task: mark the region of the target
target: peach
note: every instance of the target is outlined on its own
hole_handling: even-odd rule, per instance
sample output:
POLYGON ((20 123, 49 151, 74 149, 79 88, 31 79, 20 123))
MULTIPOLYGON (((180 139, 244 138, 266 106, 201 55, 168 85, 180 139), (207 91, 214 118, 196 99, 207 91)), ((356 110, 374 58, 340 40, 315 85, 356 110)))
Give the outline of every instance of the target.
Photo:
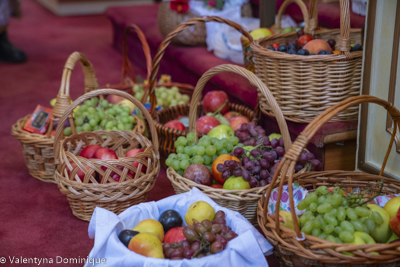
POLYGON ((241 116, 233 117, 233 118, 229 120, 230 126, 233 130, 240 128, 243 123, 249 123, 250 121, 246 116, 240 115, 241 116))
POLYGON ((316 55, 322 50, 329 52, 332 50, 329 44, 325 41, 321 39, 315 39, 310 41, 302 48, 308 50, 309 52, 316 55))

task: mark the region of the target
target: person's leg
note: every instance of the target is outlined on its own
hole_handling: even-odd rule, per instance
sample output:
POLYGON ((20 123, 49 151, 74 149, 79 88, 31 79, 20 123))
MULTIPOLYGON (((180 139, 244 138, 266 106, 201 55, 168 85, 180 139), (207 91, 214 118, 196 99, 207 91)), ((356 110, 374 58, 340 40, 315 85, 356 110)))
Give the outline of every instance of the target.
POLYGON ((20 50, 11 44, 8 39, 7 32, 7 28, 12 12, 13 12, 11 2, 12 0, 0 0, 0 61, 11 63, 20 63, 26 61, 26 55, 20 50))

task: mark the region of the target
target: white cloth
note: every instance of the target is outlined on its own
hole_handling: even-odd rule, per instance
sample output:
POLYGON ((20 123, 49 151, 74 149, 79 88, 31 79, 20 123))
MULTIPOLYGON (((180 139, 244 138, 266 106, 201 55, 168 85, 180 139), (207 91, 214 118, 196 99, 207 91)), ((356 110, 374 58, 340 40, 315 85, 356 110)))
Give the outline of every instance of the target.
MULTIPOLYGON (((156 202, 151 202, 143 203, 133 206, 122 212, 119 216, 107 210, 100 208, 96 208, 91 219, 88 231, 90 238, 95 239, 93 248, 88 257, 90 259, 105 259, 106 263, 94 264, 95 266, 136 267, 197 267, 202 266, 206 267, 217 266, 269 266, 264 256, 271 254, 273 248, 268 242, 243 216, 238 213, 219 206, 195 187, 191 191, 181 194, 169 197, 156 202), (118 234, 125 229, 132 229, 141 220, 150 218, 154 219, 158 219, 160 214, 166 210, 173 209, 180 213, 183 219, 186 211, 192 203, 200 200, 205 201, 211 205, 216 211, 223 210, 226 214, 226 219, 227 223, 239 236, 228 242, 226 249, 220 253, 204 257, 199 259, 181 260, 156 259, 142 256, 127 249, 118 239, 118 234)), ((85 266, 93 266, 93 263, 86 263, 85 266)))

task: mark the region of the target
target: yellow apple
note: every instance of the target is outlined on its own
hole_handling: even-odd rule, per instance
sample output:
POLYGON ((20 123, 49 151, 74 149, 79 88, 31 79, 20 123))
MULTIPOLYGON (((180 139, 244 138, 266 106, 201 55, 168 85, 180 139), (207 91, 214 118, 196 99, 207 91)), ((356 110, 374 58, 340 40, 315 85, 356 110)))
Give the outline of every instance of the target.
POLYGON ((158 237, 155 235, 151 233, 139 233, 130 240, 128 247, 128 249, 146 257, 159 258, 164 259, 162 244, 158 237))
POLYGON ((381 215, 383 219, 383 223, 380 225, 376 224, 375 229, 370 235, 372 236, 377 243, 384 243, 389 239, 392 234, 392 230, 391 230, 389 222, 390 222, 390 218, 388 214, 384 209, 377 205, 373 204, 367 204, 368 208, 372 211, 376 211, 377 212, 381 215))
POLYGON ((185 215, 185 220, 188 225, 192 225, 197 222, 202 222, 202 221, 207 219, 211 221, 211 222, 214 221, 215 215, 215 211, 211 205, 204 201, 200 201, 193 203, 188 209, 185 215))
POLYGON ((255 40, 266 37, 272 35, 273 35, 273 31, 271 29, 267 28, 258 28, 260 29, 253 30, 250 34, 253 38, 255 40))
POLYGON ((159 221, 152 219, 146 219, 141 221, 136 225, 137 226, 131 230, 136 231, 137 231, 141 233, 151 233, 158 237, 161 242, 163 242, 164 238, 164 230, 162 225, 159 221))
POLYGON ((384 209, 388 214, 391 219, 395 214, 396 216, 398 209, 399 211, 400 205, 400 196, 391 199, 385 204, 384 209))
MULTIPOLYGON (((294 225, 294 223, 290 212, 282 210, 280 210, 279 213, 279 219, 280 225, 281 225, 292 230, 295 230, 294 225)), ((271 216, 271 218, 275 220, 275 214, 274 212, 271 216)), ((299 222, 299 219, 296 215, 297 219, 297 222, 299 222)))

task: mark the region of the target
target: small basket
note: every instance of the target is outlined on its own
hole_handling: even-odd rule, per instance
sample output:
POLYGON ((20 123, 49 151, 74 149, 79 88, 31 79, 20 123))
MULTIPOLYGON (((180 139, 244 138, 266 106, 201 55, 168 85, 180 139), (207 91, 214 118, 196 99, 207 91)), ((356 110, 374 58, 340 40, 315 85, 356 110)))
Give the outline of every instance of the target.
MULTIPOLYGON (((71 104, 70 91, 69 92, 70 78, 77 62, 81 62, 82 64, 84 76, 85 92, 93 90, 98 88, 97 80, 92 65, 82 53, 75 52, 70 55, 65 64, 62 78, 61 85, 53 111, 53 115, 49 126, 46 135, 34 134, 23 130, 23 127, 31 116, 30 114, 20 119, 12 126, 11 133, 15 138, 21 142, 22 148, 22 152, 25 158, 26 165, 31 175, 38 180, 45 182, 55 183, 54 176, 55 172, 54 155, 53 151, 54 139, 51 135, 54 123, 57 123, 59 119, 71 104)), ((71 125, 74 123, 71 116, 70 121, 71 125)), ((75 132, 75 127, 71 129, 75 132)))
MULTIPOLYGON (((250 46, 254 54, 256 74, 269 88, 279 104, 286 119, 299 123, 308 123, 328 108, 346 99, 360 94, 362 62, 363 51, 350 52, 351 44, 361 43, 361 29, 350 29, 350 19, 349 0, 340 0, 341 16, 341 28, 332 30, 316 30, 318 23, 317 3, 313 0, 310 3, 310 17, 308 25, 310 34, 319 39, 335 39, 337 43, 336 50, 340 51, 340 55, 316 55, 308 56, 294 55, 268 50, 268 46, 274 43, 284 43, 295 38, 297 33, 278 34, 254 41, 250 46)), ((358 107, 353 107, 336 115, 332 121, 350 121, 358 119, 358 107)), ((260 97, 260 107, 263 112, 270 115, 270 106, 260 97)))
MULTIPOLYGON (((278 11, 277 16, 276 23, 272 29, 273 30, 281 30, 281 22, 282 16, 288 5, 294 2, 299 5, 300 8, 303 15, 305 24, 304 29, 306 31, 308 31, 308 23, 309 19, 308 10, 306 6, 302 0, 285 0, 278 11)), ((242 35, 241 38, 242 47, 244 59, 245 68, 255 73, 255 67, 253 51, 251 49, 251 43, 254 41, 249 39, 244 35, 242 35)))
POLYGON ((100 89, 88 93, 78 98, 64 113, 56 130, 54 152, 57 165, 56 176, 56 181, 61 192, 66 195, 73 213, 77 217, 82 220, 89 221, 96 206, 104 208, 118 214, 133 205, 146 201, 148 193, 153 187, 160 170, 158 147, 158 139, 155 128, 150 115, 141 103, 129 94, 113 89, 100 89), (75 107, 92 97, 109 94, 120 96, 129 100, 139 108, 148 122, 154 144, 140 133, 128 131, 106 131, 84 132, 70 136, 61 142, 62 126, 75 107), (120 158, 113 160, 87 159, 77 155, 85 146, 96 144, 113 149, 120 158), (137 154, 133 157, 124 157, 127 151, 138 148, 139 144, 145 152, 137 154), (76 180, 75 175, 80 169, 85 175, 82 181, 76 180), (113 172, 117 173, 120 177, 118 183, 112 178, 113 172), (102 178, 100 183, 93 175, 96 171, 102 178), (129 176, 128 172, 134 172, 134 178, 129 176), (139 161, 137 168, 131 164, 139 161), (70 163, 74 162, 75 168, 70 163), (68 167, 70 174, 66 171, 68 167))
MULTIPOLYGON (((177 194, 189 191, 194 187, 199 188, 204 193, 220 205, 239 212, 254 225, 258 224, 256 215, 257 205, 259 199, 268 186, 254 188, 243 190, 230 190, 213 188, 205 185, 201 185, 181 176, 170 167, 167 170, 167 176, 170 180, 177 194)), ((196 135, 196 142, 198 137, 196 129, 196 122, 198 117, 198 113, 196 108, 205 84, 213 77, 217 74, 223 72, 229 72, 238 74, 246 78, 252 83, 259 87, 271 105, 276 116, 277 120, 284 142, 285 150, 288 151, 291 145, 291 141, 288 129, 286 123, 278 105, 266 86, 251 72, 241 67, 227 64, 215 67, 206 72, 199 80, 195 89, 190 107, 189 116, 189 130, 196 135)))
MULTIPOLYGON (((175 11, 170 9, 170 1, 161 1, 159 6, 158 17, 158 27, 162 35, 165 37, 181 24, 195 18, 200 18, 201 16, 197 15, 190 11, 180 14, 175 11)), ((204 23, 200 23, 182 31, 180 34, 176 35, 172 41, 172 43, 177 45, 198 46, 206 46, 206 40, 207 32, 206 27, 204 23)), ((252 17, 252 8, 250 2, 242 4, 241 11, 241 17, 252 17)))
MULTIPOLYGON (((192 19, 180 25, 173 31, 166 36, 160 45, 154 59, 150 79, 150 86, 149 91, 151 104, 152 108, 151 112, 152 116, 156 118, 155 124, 156 126, 157 132, 160 138, 160 149, 161 161, 164 168, 164 161, 168 156, 171 153, 175 152, 174 143, 179 136, 186 136, 188 131, 184 131, 170 128, 163 125, 169 121, 172 120, 181 115, 188 116, 190 105, 188 104, 175 106, 161 110, 156 113, 155 108, 156 99, 155 95, 154 86, 159 68, 161 59, 163 56, 167 47, 175 37, 186 29, 205 22, 217 22, 226 24, 234 28, 251 39, 251 36, 238 24, 223 18, 214 16, 207 16, 209 17, 197 18, 192 19)), ((237 111, 249 118, 249 120, 257 123, 258 119, 258 109, 254 111, 244 106, 236 104, 230 104, 229 109, 231 111, 237 111)), ((202 107, 199 105, 199 111, 202 112, 202 107)), ((147 98, 146 93, 144 97, 147 98)))
POLYGON ((400 181, 396 179, 383 177, 382 175, 396 135, 396 131, 400 124, 400 112, 391 103, 372 96, 363 95, 350 98, 329 108, 309 124, 294 142, 290 150, 286 152, 268 189, 259 201, 257 213, 259 225, 267 238, 275 247, 275 252, 281 261, 293 266, 348 266, 354 264, 362 266, 400 266, 400 260, 399 254, 400 248, 400 243, 396 242, 391 244, 373 244, 357 245, 333 243, 310 235, 304 235, 300 231, 294 211, 293 193, 291 189, 293 183, 298 183, 304 187, 310 187, 314 189, 318 186, 340 186, 346 190, 355 187, 363 190, 384 179, 383 194, 393 194, 400 193, 400 181), (383 162, 379 176, 361 172, 337 171, 310 172, 293 175, 295 163, 300 155, 300 151, 306 146, 316 132, 335 115, 347 108, 365 102, 373 103, 383 106, 390 114, 394 122, 394 128, 388 150, 383 162), (275 221, 267 214, 269 201, 272 189, 278 187, 277 175, 281 170, 285 179, 280 180, 275 215, 275 219, 278 214, 283 184, 288 183, 291 214, 296 231, 280 226, 279 221, 275 221), (354 254, 353 256, 345 255, 339 252, 348 252, 354 254), (370 252, 378 252, 380 255, 371 255, 370 252))

